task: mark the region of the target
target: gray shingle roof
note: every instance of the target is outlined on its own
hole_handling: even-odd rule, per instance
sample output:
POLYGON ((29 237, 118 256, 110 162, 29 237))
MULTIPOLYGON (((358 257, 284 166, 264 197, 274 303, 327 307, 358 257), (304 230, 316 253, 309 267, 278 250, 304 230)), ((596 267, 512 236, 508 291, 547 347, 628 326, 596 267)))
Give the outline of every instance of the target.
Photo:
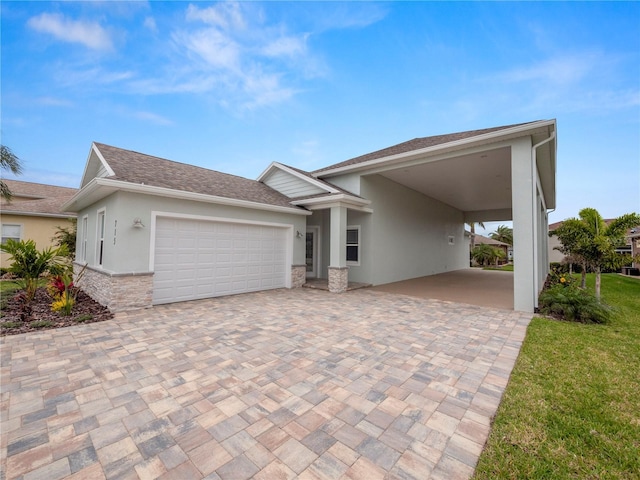
POLYGON ((96 146, 115 174, 109 178, 131 183, 148 185, 182 191, 221 197, 284 207, 295 208, 290 202, 289 198, 264 184, 260 182, 192 165, 185 164, 157 157, 115 147, 95 142, 96 146))
POLYGON ((0 202, 0 208, 3 213, 19 213, 35 215, 40 214, 66 216, 76 215, 75 214, 62 211, 61 206, 75 194, 79 190, 72 188, 13 180, 3 180, 13 194, 13 198, 11 202, 1 199, 0 202))
POLYGON ((444 144, 486 134, 497 131, 537 122, 527 122, 525 123, 515 124, 504 126, 448 134, 417 138, 389 147, 325 167, 314 171, 314 175, 320 174, 325 171, 358 164, 377 159, 444 144))

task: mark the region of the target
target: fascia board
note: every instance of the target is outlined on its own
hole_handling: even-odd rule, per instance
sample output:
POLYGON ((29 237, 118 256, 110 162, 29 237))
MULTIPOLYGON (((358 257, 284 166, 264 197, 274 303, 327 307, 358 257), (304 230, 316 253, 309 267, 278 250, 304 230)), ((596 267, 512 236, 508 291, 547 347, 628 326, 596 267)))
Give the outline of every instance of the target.
POLYGON ((99 150, 97 146, 93 143, 92 147, 96 154, 107 171, 108 172, 108 176, 115 176, 115 173, 110 166, 99 150))
POLYGON ((345 206, 349 208, 353 208, 362 209, 371 204, 370 200, 355 197, 344 194, 340 194, 336 195, 332 195, 327 197, 321 197, 302 200, 293 200, 291 203, 295 205, 303 206, 311 209, 328 208, 332 206, 345 206))
POLYGON ((302 174, 280 163, 276 162, 272 162, 270 166, 257 178, 257 181, 263 182, 272 172, 275 169, 279 169, 295 177, 321 189, 329 193, 337 193, 340 191, 337 189, 329 186, 325 183, 315 179, 302 174))
POLYGON ((357 171, 366 170, 372 167, 377 167, 387 164, 392 165, 411 157, 431 154, 443 151, 452 150, 476 144, 486 144, 518 137, 530 132, 553 125, 555 125, 555 120, 544 120, 484 134, 455 141, 445 143, 421 149, 413 150, 394 155, 379 158, 364 162, 323 171, 314 174, 317 178, 329 177, 357 171))
POLYGON ((62 208, 78 208, 82 200, 88 198, 92 194, 98 194, 98 198, 104 197, 116 191, 123 191, 142 194, 161 196, 161 197, 232 206, 277 212, 301 215, 311 215, 311 212, 303 210, 299 208, 278 206, 249 201, 176 190, 160 187, 132 183, 105 178, 95 178, 68 202, 64 204, 62 208))
POLYGON ((12 215, 21 216, 38 217, 53 218, 68 219, 72 219, 77 217, 77 215, 71 214, 56 214, 50 213, 28 212, 12 211, 3 209, 2 215, 12 215))
POLYGON ((256 180, 257 181, 262 182, 272 171, 278 165, 280 165, 276 162, 271 162, 271 164, 260 174, 256 180))

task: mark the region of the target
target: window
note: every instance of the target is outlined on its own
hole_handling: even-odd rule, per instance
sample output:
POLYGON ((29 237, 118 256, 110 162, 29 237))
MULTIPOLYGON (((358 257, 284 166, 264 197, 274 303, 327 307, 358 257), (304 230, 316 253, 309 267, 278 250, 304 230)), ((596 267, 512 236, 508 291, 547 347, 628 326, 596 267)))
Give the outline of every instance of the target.
POLYGON ((6 243, 8 239, 12 239, 16 241, 20 241, 21 235, 22 226, 18 224, 2 224, 1 241, 2 245, 6 243))
POLYGON ((86 262, 87 256, 87 240, 88 234, 87 236, 88 224, 88 216, 85 215, 82 220, 81 230, 80 251, 80 261, 86 262))
POLYGON ((105 235, 105 210, 100 210, 102 211, 98 211, 97 224, 97 229, 96 262, 98 266, 102 266, 103 262, 104 247, 105 235))
POLYGON ((360 226, 351 226, 347 227, 346 244, 346 257, 347 265, 351 265, 356 266, 360 264, 360 226))

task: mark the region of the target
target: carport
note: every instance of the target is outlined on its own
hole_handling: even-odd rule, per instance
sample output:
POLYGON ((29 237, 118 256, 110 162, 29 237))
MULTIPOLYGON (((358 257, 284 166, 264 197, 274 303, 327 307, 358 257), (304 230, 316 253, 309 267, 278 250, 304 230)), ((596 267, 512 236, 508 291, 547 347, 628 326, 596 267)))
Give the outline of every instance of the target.
MULTIPOLYGON (((555 208, 556 120, 544 120, 510 126, 416 139, 313 172, 317 178, 351 188, 353 192, 370 200, 371 220, 363 219, 360 223, 371 224, 373 261, 365 266, 371 271, 368 275, 355 274, 353 280, 380 285, 400 280, 405 287, 420 282, 404 283, 404 279, 436 275, 429 283, 443 281, 438 273, 458 271, 465 266, 458 256, 447 264, 422 265, 422 271, 413 276, 411 262, 420 262, 425 258, 447 258, 447 245, 458 246, 456 225, 495 221, 513 222, 513 252, 515 265, 511 285, 512 300, 509 307, 519 311, 533 312, 549 268, 547 245, 548 229, 548 212, 555 208), (441 204, 449 217, 440 217, 438 227, 444 232, 435 242, 432 237, 422 245, 411 238, 413 232, 430 233, 418 216, 405 213, 413 204, 409 197, 416 192, 441 204), (389 195, 382 189, 391 185, 399 186, 389 195), (388 219, 402 215, 403 224, 388 219), (387 272, 403 272, 390 280, 387 272), (403 187, 405 194, 398 194, 403 187), (412 229, 411 220, 417 227, 412 229), (395 201, 394 208, 388 206, 395 201), (403 204, 402 195, 407 199, 403 204)), ((348 265, 344 258, 333 259, 333 249, 330 268, 344 268, 348 265)), ((334 225, 334 209, 337 217, 346 215, 348 206, 339 211, 337 207, 331 209, 331 221, 334 225)), ((341 251, 344 242, 334 241, 333 236, 341 234, 344 228, 336 229, 330 236, 341 251)), ((490 298, 496 294, 493 288, 490 298)))
POLYGON ((514 310, 514 277, 513 272, 507 271, 484 270, 476 268, 462 270, 408 280, 372 287, 372 290, 390 293, 407 295, 420 298, 440 300, 510 310, 514 310))

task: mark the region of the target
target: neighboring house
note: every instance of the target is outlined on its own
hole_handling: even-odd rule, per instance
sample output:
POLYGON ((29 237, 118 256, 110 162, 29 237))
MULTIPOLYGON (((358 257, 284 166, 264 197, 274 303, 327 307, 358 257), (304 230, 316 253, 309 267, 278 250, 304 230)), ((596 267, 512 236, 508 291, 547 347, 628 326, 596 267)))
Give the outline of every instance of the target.
POLYGON ((504 255, 503 259, 499 259, 499 263, 505 264, 513 259, 513 252, 510 244, 496 240, 475 233, 475 246, 479 245, 484 244, 492 246, 497 248, 503 251, 504 255))
POLYGON ((556 126, 555 119, 416 139, 308 173, 274 161, 256 181, 96 143, 91 147, 79 192, 63 207, 78 213, 77 268, 87 263, 83 286, 95 299, 115 310, 273 288, 302 286, 308 277, 326 278, 333 293, 345 291, 348 280, 375 285, 467 268, 469 264, 468 240, 463 229, 466 222, 513 220, 514 254, 518 259, 514 275, 514 309, 533 312, 548 271, 547 240, 547 210, 555 208, 556 126))
MULTIPOLYGON (((631 255, 632 253, 633 258, 640 258, 640 228, 632 230, 629 239, 631 243, 632 250, 631 255)), ((632 265, 633 268, 640 268, 640 261, 635 261, 632 265)))
MULTIPOLYGON (((552 263, 562 263, 565 258, 564 254, 558 250, 562 245, 562 244, 556 235, 550 235, 547 240, 548 246, 548 251, 549 261, 552 263)), ((549 232, 553 232, 564 223, 562 221, 549 224, 549 232)))
MULTIPOLYGON (((52 239, 60 227, 70 227, 70 221, 76 217, 75 213, 65 211, 60 207, 77 193, 78 189, 13 180, 3 180, 13 194, 10 203, 4 199, 0 200, 0 214, 2 233, 2 244, 9 238, 16 240, 34 240, 38 249, 43 249, 54 245, 52 239)), ((10 255, 3 253, 0 256, 0 266, 4 268, 9 266, 10 255)))

